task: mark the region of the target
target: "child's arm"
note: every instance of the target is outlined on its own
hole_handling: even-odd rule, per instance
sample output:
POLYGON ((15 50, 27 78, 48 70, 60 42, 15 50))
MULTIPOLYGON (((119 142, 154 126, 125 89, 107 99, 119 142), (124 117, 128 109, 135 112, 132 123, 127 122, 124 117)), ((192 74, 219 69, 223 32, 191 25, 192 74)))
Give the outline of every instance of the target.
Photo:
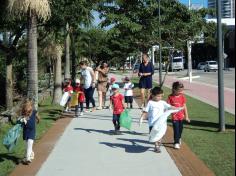
POLYGON ((191 121, 189 118, 188 114, 188 110, 186 104, 184 104, 184 109, 185 117, 187 122, 190 123, 191 121))
POLYGON ((145 121, 147 118, 147 112, 143 111, 143 112, 139 120, 139 124, 141 127, 141 125, 144 119, 145 121))

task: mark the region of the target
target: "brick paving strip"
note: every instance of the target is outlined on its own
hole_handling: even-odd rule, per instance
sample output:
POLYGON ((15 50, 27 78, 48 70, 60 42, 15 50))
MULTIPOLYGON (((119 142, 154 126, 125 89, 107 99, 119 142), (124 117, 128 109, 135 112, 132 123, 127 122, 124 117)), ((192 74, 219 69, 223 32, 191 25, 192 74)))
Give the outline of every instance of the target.
POLYGON ((35 176, 38 171, 46 160, 49 155, 53 149, 56 143, 60 137, 63 133, 65 129, 72 119, 73 118, 69 118, 69 116, 65 116, 61 115, 63 116, 58 120, 55 123, 44 135, 40 140, 36 142, 34 146, 35 158, 32 163, 31 163, 28 165, 21 164, 17 165, 17 166, 10 175, 11 176, 35 176))

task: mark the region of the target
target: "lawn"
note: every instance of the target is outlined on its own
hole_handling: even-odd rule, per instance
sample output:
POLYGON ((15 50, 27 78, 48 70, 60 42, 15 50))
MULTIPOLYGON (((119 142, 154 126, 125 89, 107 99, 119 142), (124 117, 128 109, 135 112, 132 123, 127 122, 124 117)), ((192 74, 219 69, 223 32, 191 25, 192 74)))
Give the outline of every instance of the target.
MULTIPOLYGON (((226 132, 218 132, 219 123, 218 114, 218 109, 212 106, 186 95, 187 100, 187 104, 189 112, 189 116, 191 120, 191 124, 185 124, 185 127, 183 135, 183 140, 200 159, 218 176, 231 176, 235 175, 235 116, 229 113, 225 113, 226 127, 226 132)), ((165 97, 163 98, 166 100, 171 91, 167 88, 164 88, 165 97)), ((138 81, 137 79, 132 79, 136 86, 138 81)), ((170 120, 168 125, 171 125, 170 120)))
MULTIPOLYGON (((0 147, 0 176, 4 176, 9 175, 14 168, 20 161, 23 158, 24 154, 24 142, 21 135, 20 139, 17 145, 11 153, 8 153, 8 152, 2 144, 3 138, 3 137, 12 125, 8 124, 2 124, 0 130, 0 142, 1 140, 0 147)), ((35 142, 37 143, 40 139, 45 133, 53 124, 60 116, 60 115, 62 111, 61 107, 51 105, 51 99, 48 99, 44 102, 43 102, 39 108, 39 114, 41 118, 40 122, 37 126, 36 134, 36 138, 35 142)))

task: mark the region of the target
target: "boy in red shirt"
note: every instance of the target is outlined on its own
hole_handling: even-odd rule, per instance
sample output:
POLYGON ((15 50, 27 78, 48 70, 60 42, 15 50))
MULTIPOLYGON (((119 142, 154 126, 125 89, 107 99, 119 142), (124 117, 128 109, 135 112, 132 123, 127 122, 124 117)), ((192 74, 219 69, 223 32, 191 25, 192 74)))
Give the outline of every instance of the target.
POLYGON ((70 105, 72 93, 73 93, 73 87, 71 85, 71 80, 67 80, 69 81, 66 81, 66 85, 63 90, 63 92, 68 92, 69 94, 69 98, 67 102, 65 111, 67 112, 70 111, 71 105, 70 105))
POLYGON ((115 134, 121 134, 120 129, 120 116, 123 111, 124 111, 125 105, 124 101, 124 97, 123 95, 119 93, 119 85, 117 84, 113 84, 112 87, 113 94, 110 98, 113 106, 113 122, 115 130, 115 134))
POLYGON ((84 89, 83 88, 80 84, 80 80, 78 79, 76 79, 76 87, 75 85, 74 90, 78 95, 78 105, 76 105, 75 110, 75 117, 78 117, 83 115, 83 111, 84 107, 83 104, 85 101, 84 89), (79 110, 79 106, 80 108, 80 113, 79 110))
POLYGON ((178 82, 174 82, 172 86, 172 93, 168 98, 167 103, 175 107, 184 107, 184 109, 176 113, 173 113, 172 115, 172 119, 174 135, 174 148, 176 149, 180 149, 182 132, 183 132, 183 123, 184 117, 189 124, 190 122, 190 118, 189 120, 188 113, 186 103, 186 99, 183 93, 184 85, 180 82, 176 81, 178 82))

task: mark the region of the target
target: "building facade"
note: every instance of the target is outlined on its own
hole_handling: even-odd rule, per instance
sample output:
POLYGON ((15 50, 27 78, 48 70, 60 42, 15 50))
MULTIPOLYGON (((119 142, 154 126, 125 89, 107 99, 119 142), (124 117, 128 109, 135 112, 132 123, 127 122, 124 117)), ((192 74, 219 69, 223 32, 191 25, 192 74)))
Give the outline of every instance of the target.
MULTIPOLYGON (((222 18, 235 18, 235 0, 221 0, 222 12, 222 18)), ((212 8, 216 9, 216 0, 208 0, 208 8, 212 8)))

